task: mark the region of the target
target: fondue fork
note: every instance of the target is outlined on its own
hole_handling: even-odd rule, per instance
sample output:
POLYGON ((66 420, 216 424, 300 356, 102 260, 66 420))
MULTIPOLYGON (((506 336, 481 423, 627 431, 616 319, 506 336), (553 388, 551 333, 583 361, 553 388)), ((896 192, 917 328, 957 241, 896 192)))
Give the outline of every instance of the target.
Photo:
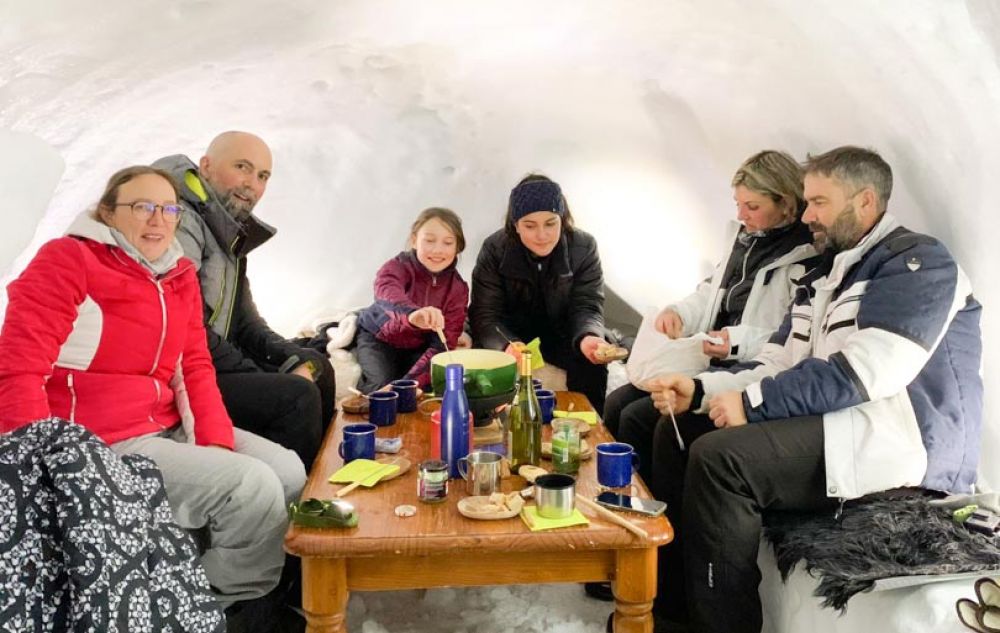
POLYGON ((442 329, 436 329, 436 333, 442 343, 444 347, 446 352, 450 352, 450 350, 445 336, 442 329))
POLYGON ((508 338, 499 326, 495 326, 495 329, 508 344, 509 345, 513 346, 514 342, 508 338))

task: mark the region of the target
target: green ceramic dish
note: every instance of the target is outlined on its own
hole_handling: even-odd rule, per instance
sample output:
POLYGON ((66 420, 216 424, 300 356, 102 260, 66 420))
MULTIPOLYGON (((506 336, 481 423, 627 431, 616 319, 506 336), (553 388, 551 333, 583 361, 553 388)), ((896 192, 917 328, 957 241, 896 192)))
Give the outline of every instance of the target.
POLYGON ((511 356, 501 351, 481 349, 465 349, 439 353, 432 358, 431 376, 434 392, 439 395, 444 393, 445 366, 449 364, 461 364, 464 368, 465 388, 467 397, 474 398, 494 396, 512 391, 516 380, 516 360, 511 356))

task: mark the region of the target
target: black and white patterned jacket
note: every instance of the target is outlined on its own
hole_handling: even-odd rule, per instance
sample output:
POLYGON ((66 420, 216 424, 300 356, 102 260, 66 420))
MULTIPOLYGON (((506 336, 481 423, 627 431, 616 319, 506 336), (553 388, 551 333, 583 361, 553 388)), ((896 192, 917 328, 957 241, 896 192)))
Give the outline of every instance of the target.
POLYGON ((118 456, 103 442, 79 425, 51 418, 31 424, 0 437, 0 631, 18 633, 52 631, 151 632, 224 632, 223 611, 212 595, 191 536, 174 522, 159 472, 150 459, 136 455, 118 456))

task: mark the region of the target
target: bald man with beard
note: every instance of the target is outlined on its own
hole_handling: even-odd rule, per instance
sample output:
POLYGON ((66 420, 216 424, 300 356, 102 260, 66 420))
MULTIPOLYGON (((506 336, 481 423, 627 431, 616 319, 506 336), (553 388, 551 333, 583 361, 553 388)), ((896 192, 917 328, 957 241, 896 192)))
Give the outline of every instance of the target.
POLYGON ((276 230, 252 213, 266 189, 272 170, 272 152, 261 138, 245 132, 231 131, 216 136, 197 165, 181 154, 158 159, 154 165, 171 173, 177 183, 184 209, 176 237, 198 270, 204 304, 204 315, 208 341, 223 401, 234 424, 296 452, 308 471, 314 461, 324 433, 334 413, 334 375, 328 359, 317 351, 301 347, 274 332, 259 313, 253 299, 247 275, 247 255, 275 235, 276 230))

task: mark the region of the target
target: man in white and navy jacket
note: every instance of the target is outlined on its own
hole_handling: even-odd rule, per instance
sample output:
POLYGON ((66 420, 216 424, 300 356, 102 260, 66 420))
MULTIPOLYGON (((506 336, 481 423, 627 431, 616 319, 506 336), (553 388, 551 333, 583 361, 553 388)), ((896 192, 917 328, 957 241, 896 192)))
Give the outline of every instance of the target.
POLYGON ((942 492, 970 492, 977 474, 982 406, 980 306, 972 296, 969 281, 943 244, 931 237, 907 230, 885 211, 892 187, 891 167, 874 151, 844 146, 806 161, 804 186, 808 206, 804 215, 825 262, 805 275, 783 324, 752 362, 694 377, 665 376, 655 380, 653 401, 663 414, 677 413, 677 429, 668 421, 659 423, 654 441, 653 492, 666 501, 679 538, 662 552, 676 578, 683 563, 686 586, 661 597, 656 609, 670 620, 688 620, 697 631, 760 632, 762 620, 756 561, 763 511, 832 509, 844 500, 896 487, 919 487, 942 492))

